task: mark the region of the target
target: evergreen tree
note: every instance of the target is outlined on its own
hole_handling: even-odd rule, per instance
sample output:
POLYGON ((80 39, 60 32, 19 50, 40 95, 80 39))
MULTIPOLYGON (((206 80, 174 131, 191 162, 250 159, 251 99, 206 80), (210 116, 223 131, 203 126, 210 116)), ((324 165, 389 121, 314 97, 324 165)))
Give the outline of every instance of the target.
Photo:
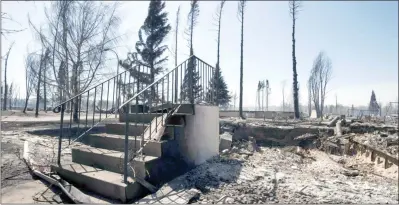
MULTIPOLYGON (((137 53, 140 58, 134 58, 138 65, 143 65, 148 66, 150 70, 149 75, 144 75, 140 76, 142 82, 146 83, 150 83, 154 82, 156 76, 164 71, 163 64, 169 60, 167 56, 163 56, 164 52, 168 49, 168 45, 163 45, 165 38, 171 30, 171 27, 168 23, 167 13, 163 11, 165 7, 165 2, 158 0, 151 0, 149 6, 148 11, 148 15, 145 20, 143 25, 139 31, 139 40, 136 44, 135 48, 137 53)), ((141 70, 140 72, 137 67, 133 67, 132 72, 137 73, 132 76, 143 74, 141 70)), ((151 101, 155 96, 155 87, 151 87, 151 101)), ((132 55, 135 57, 136 55, 132 55)))
MULTIPOLYGON (((196 70, 197 64, 196 59, 194 56, 189 59, 188 60, 187 66, 184 77, 182 86, 181 99, 184 101, 189 101, 192 103, 194 102, 190 101, 191 97, 191 92, 192 90, 193 101, 198 100, 202 93, 202 88, 200 84, 198 83, 200 79, 199 73, 196 70), (190 82, 190 79, 190 75, 192 75, 192 78, 190 82), (192 85, 192 89, 190 89, 191 87, 192 85)), ((190 54, 193 54, 193 51, 190 51, 190 54)))
POLYGON ((378 113, 380 109, 380 107, 377 102, 376 97, 376 96, 373 90, 372 91, 371 97, 369 105, 369 109, 372 114, 378 114, 378 113))
POLYGON ((217 105, 222 106, 228 106, 229 102, 230 102, 231 96, 229 96, 229 91, 228 93, 227 85, 224 80, 223 76, 221 76, 220 61, 220 57, 221 27, 222 14, 225 2, 225 0, 222 0, 219 6, 216 14, 217 20, 217 28, 218 26, 217 35, 217 57, 216 68, 213 76, 210 83, 210 90, 208 90, 207 97, 207 101, 211 101, 214 100, 217 105))
MULTIPOLYGON (((133 77, 135 79, 134 82, 124 84, 120 81, 118 82, 119 86, 125 86, 127 89, 125 93, 123 93, 123 95, 127 95, 128 99, 134 95, 133 91, 140 91, 151 83, 151 80, 149 72, 149 68, 139 63, 137 59, 137 53, 129 53, 127 57, 128 58, 124 60, 119 62, 120 66, 124 69, 128 71, 129 75, 133 77)), ((150 91, 144 91, 143 93, 136 98, 136 104, 143 103, 148 103, 150 93, 148 92, 150 91)))
MULTIPOLYGON (((195 57, 191 57, 188 61, 187 68, 186 67, 184 79, 181 90, 181 99, 185 101, 189 101, 193 104, 194 100, 201 96, 202 91, 202 87, 198 84, 200 78, 199 74, 196 69, 196 61, 195 57), (191 94, 193 98, 192 100, 191 98, 191 94)), ((191 3, 191 7, 190 11, 188 15, 188 21, 189 25, 188 30, 188 34, 190 37, 189 41, 190 49, 190 56, 194 56, 193 45, 193 37, 194 27, 196 26, 197 20, 199 14, 199 10, 198 1, 196 0, 192 0, 191 3)))
POLYGON ((231 100, 231 96, 229 94, 228 89, 221 72, 221 69, 215 69, 215 72, 219 72, 214 74, 212 79, 210 83, 210 87, 207 93, 206 98, 207 101, 215 100, 217 105, 220 106, 224 107, 228 106, 231 100))

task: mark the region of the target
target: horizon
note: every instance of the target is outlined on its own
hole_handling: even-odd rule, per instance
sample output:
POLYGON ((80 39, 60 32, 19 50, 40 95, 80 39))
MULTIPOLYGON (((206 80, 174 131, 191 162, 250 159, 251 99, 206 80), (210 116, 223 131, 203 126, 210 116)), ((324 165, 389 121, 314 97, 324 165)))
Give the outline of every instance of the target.
MULTIPOLYGON (((307 1, 302 3, 302 8, 296 23, 296 52, 300 98, 300 105, 307 105, 307 91, 306 84, 313 61, 321 50, 331 59, 333 68, 331 81, 327 87, 328 91, 325 105, 335 105, 335 95, 337 95, 338 103, 344 106, 367 106, 373 89, 379 103, 398 102, 398 2, 315 2, 307 1)), ((271 87, 269 106, 282 106, 282 82, 286 80, 285 99, 292 99, 292 38, 292 23, 289 15, 288 2, 250 1, 247 4, 244 23, 244 86, 243 107, 255 107, 255 94, 258 81, 268 79, 271 87)), ((15 42, 8 62, 7 83, 15 82, 19 85, 21 98, 25 96, 25 57, 28 51, 36 50, 38 44, 28 23, 28 13, 34 24, 39 26, 44 23, 44 5, 48 6, 51 2, 9 2, 1 2, 1 9, 6 12, 18 23, 2 24, 14 28, 25 28, 24 31, 1 38, 2 45, 1 52, 3 57, 14 40, 15 42)), ((240 36, 240 24, 236 17, 237 2, 227 2, 222 15, 221 36, 221 69, 229 90, 239 94, 240 36)), ((147 14, 148 2, 119 2, 118 15, 121 19, 118 34, 125 34, 115 50, 122 61, 128 52, 134 49, 134 45, 138 38, 138 29, 142 25, 147 14)), ((195 55, 212 65, 216 64, 216 32, 212 18, 220 1, 212 2, 199 2, 200 13, 197 26, 194 32, 194 47, 195 55)), ((169 49, 173 49, 173 32, 177 7, 181 4, 178 53, 178 62, 185 60, 189 53, 183 33, 186 26, 189 2, 166 2, 165 10, 169 13, 168 18, 172 29, 164 44, 168 45, 169 49)), ((115 57, 108 53, 107 67, 116 74, 115 57)), ((172 69, 174 64, 173 56, 166 52, 170 56, 167 68, 172 69)), ((4 79, 4 60, 2 59, 1 83, 4 79)))

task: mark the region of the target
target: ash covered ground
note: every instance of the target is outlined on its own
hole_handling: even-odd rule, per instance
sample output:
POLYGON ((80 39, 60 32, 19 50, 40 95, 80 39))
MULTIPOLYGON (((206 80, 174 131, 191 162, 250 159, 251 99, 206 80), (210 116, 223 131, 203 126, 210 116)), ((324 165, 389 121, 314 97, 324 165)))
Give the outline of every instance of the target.
MULTIPOLYGON (((254 148, 253 143, 245 140, 234 140, 231 149, 222 151, 221 154, 178 178, 184 187, 197 189, 202 193, 192 202, 201 203, 398 203, 398 168, 394 166, 388 169, 377 166, 369 160, 361 157, 329 154, 316 148, 307 150, 301 149, 297 146, 259 146, 265 143, 258 143, 259 147, 254 148)), ((4 202, 4 196, 8 196, 8 202, 13 201, 47 203, 56 203, 53 197, 59 193, 48 191, 48 187, 39 181, 34 181, 30 175, 27 168, 20 158, 23 150, 24 141, 29 141, 29 148, 36 162, 46 166, 54 162, 54 154, 58 140, 55 136, 29 134, 30 130, 53 129, 58 127, 57 123, 10 122, 2 123, 2 193, 4 202), (22 189, 26 194, 22 200, 20 193, 22 189), (43 193, 47 193, 48 199, 43 199, 43 193)), ((373 128, 365 133, 348 133, 341 136, 327 136, 332 141, 345 139, 350 135, 357 140, 397 157, 398 153, 398 137, 397 130, 386 132, 382 129, 377 130, 373 128)), ((247 120, 246 123, 262 127, 272 126, 278 129, 285 126, 298 127, 320 127, 320 131, 326 127, 322 125, 314 125, 308 122, 284 121, 263 123, 257 120, 247 120)), ((63 154, 65 158, 70 158, 70 150, 65 150, 63 154)), ((63 148, 69 143, 63 140, 63 148)), ((286 131, 290 136, 293 131, 286 131)))
POLYGON ((202 191, 196 203, 398 203, 398 183, 394 176, 389 177, 373 174, 374 170, 370 170, 363 167, 354 168, 355 160, 330 155, 318 150, 303 150, 296 147, 275 148, 267 147, 259 147, 259 151, 252 153, 247 149, 250 145, 246 142, 236 142, 231 150, 207 162, 179 178, 186 188, 195 188, 202 191), (348 172, 357 172, 356 176, 348 176, 348 172))

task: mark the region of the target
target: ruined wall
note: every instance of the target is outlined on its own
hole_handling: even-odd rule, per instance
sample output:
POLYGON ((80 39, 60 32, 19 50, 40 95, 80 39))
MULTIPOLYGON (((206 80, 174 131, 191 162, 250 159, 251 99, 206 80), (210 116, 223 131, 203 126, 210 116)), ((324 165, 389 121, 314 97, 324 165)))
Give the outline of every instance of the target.
POLYGON ((293 146, 300 145, 298 144, 302 141, 294 139, 305 134, 314 134, 318 136, 325 135, 330 136, 334 134, 334 129, 332 128, 317 126, 277 126, 269 124, 263 125, 258 125, 250 123, 224 120, 220 120, 220 132, 230 132, 233 136, 233 140, 248 140, 248 137, 251 136, 255 138, 258 143, 278 145, 293 146))
MULTIPOLYGON (((293 119, 294 117, 294 112, 290 112, 272 111, 245 111, 243 112, 245 116, 245 117, 252 118, 258 118, 273 119, 276 117, 282 118, 286 118, 293 119)), ((222 117, 239 117, 239 111, 219 111, 219 116, 222 117)))

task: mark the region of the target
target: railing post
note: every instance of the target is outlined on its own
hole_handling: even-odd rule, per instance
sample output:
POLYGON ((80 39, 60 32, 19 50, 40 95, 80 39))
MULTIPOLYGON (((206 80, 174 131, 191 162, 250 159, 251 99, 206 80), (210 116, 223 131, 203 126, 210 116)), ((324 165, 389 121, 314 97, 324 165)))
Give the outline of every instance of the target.
POLYGON ((62 145, 63 129, 63 121, 65 108, 65 104, 62 104, 61 107, 61 115, 60 124, 61 122, 60 127, 60 133, 58 145, 58 151, 57 162, 58 166, 61 166, 61 149, 62 145))
POLYGON ((216 106, 219 106, 218 101, 218 91, 219 87, 218 82, 219 84, 218 76, 219 78, 218 74, 219 76, 219 65, 217 65, 216 69, 212 69, 214 70, 214 75, 213 77, 215 85, 214 86, 216 87, 215 91, 216 89, 215 98, 215 102, 216 106))
POLYGON ((175 71, 174 69, 175 74, 174 81, 175 79, 175 83, 174 90, 175 88, 174 95, 175 95, 174 98, 174 103, 177 104, 178 102, 177 103, 178 97, 178 69, 179 71, 178 67, 175 67, 175 71))
POLYGON ((189 96, 189 100, 191 104, 194 104, 194 92, 193 87, 194 89, 193 82, 194 84, 193 79, 193 72, 195 68, 195 57, 193 56, 192 55, 190 60, 189 58, 189 67, 188 71, 189 77, 189 90, 188 94, 189 96))
MULTIPOLYGON (((128 169, 128 139, 129 125, 129 121, 128 116, 129 118, 129 112, 125 112, 125 134, 124 151, 124 183, 127 183, 128 169)), ((127 103, 126 107, 130 106, 129 105, 129 103, 127 103)))

